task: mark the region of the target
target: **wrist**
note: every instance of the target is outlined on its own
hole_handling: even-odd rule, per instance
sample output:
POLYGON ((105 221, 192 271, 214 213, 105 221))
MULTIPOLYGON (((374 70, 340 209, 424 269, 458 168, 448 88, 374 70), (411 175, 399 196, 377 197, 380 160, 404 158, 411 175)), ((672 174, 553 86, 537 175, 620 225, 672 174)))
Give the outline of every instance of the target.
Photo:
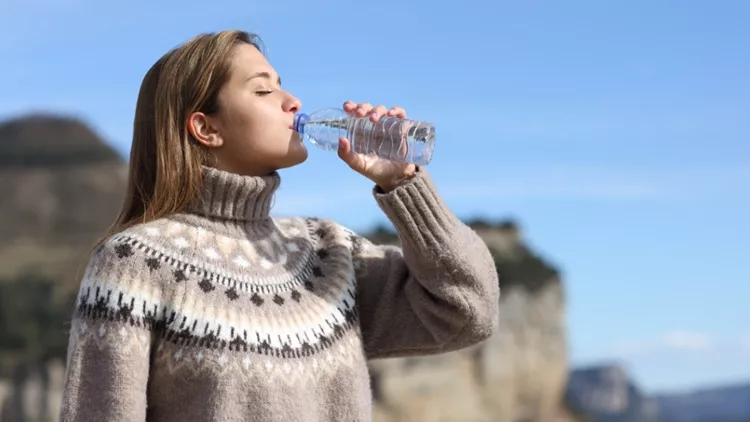
POLYGON ((404 169, 404 171, 393 177, 387 180, 381 181, 376 183, 379 188, 383 193, 387 193, 393 190, 414 178, 417 174, 418 170, 417 166, 413 165, 410 165, 404 169))

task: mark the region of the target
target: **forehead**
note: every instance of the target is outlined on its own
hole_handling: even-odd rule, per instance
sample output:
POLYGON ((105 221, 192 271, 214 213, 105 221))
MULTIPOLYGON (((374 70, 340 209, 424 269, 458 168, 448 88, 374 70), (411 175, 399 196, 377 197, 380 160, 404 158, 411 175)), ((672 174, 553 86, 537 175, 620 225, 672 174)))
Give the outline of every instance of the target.
POLYGON ((265 57, 255 46, 243 43, 235 47, 234 52, 234 56, 232 60, 233 73, 253 73, 265 71, 265 72, 274 73, 272 66, 270 64, 265 57))

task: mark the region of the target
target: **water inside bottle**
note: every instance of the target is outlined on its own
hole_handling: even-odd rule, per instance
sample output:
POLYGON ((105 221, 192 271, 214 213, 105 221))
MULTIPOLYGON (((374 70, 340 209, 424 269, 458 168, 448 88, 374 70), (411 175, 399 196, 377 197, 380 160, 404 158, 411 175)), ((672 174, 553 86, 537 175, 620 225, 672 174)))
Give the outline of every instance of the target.
POLYGON ((319 144, 328 139, 332 142, 342 136, 347 137, 351 142, 353 151, 364 154, 373 154, 388 160, 426 165, 431 161, 434 149, 435 137, 435 131, 434 126, 428 123, 392 117, 384 117, 374 124, 369 118, 346 117, 337 119, 311 120, 305 124, 305 132, 310 136, 312 141, 329 150, 331 145, 325 146, 319 144))

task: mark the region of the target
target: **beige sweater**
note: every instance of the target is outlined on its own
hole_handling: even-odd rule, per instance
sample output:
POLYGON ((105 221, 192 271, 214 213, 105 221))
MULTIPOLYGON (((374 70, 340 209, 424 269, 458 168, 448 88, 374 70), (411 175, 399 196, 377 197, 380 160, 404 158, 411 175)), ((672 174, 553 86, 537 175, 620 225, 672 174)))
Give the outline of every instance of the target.
POLYGON ((404 249, 376 245, 331 221, 309 218, 278 219, 269 217, 269 208, 280 181, 277 173, 267 177, 245 177, 205 168, 205 197, 189 212, 136 226, 111 237, 93 254, 82 280, 71 328, 61 421, 132 421, 211 421, 358 422, 371 420, 371 394, 367 359, 440 353, 476 344, 491 335, 497 326, 499 290, 494 262, 484 242, 445 207, 424 169, 412 180, 385 195, 376 188, 374 198, 398 230, 404 249))

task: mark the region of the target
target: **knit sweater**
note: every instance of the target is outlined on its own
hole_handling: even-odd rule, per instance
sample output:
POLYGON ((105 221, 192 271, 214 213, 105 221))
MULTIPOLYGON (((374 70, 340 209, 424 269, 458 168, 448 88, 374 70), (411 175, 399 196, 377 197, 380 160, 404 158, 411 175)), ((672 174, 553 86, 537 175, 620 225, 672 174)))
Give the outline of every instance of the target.
POLYGON ((367 359, 442 353, 466 347, 486 339, 497 328, 499 286, 493 260, 484 242, 445 207, 425 169, 390 193, 372 190, 376 201, 398 231, 403 247, 376 245, 331 220, 312 218, 270 218, 269 210, 280 181, 278 173, 263 177, 242 176, 204 167, 204 190, 202 199, 186 212, 136 225, 106 239, 92 255, 81 282, 70 332, 61 421, 139 421, 170 422, 211 421, 358 422, 371 420, 371 393, 367 359))

